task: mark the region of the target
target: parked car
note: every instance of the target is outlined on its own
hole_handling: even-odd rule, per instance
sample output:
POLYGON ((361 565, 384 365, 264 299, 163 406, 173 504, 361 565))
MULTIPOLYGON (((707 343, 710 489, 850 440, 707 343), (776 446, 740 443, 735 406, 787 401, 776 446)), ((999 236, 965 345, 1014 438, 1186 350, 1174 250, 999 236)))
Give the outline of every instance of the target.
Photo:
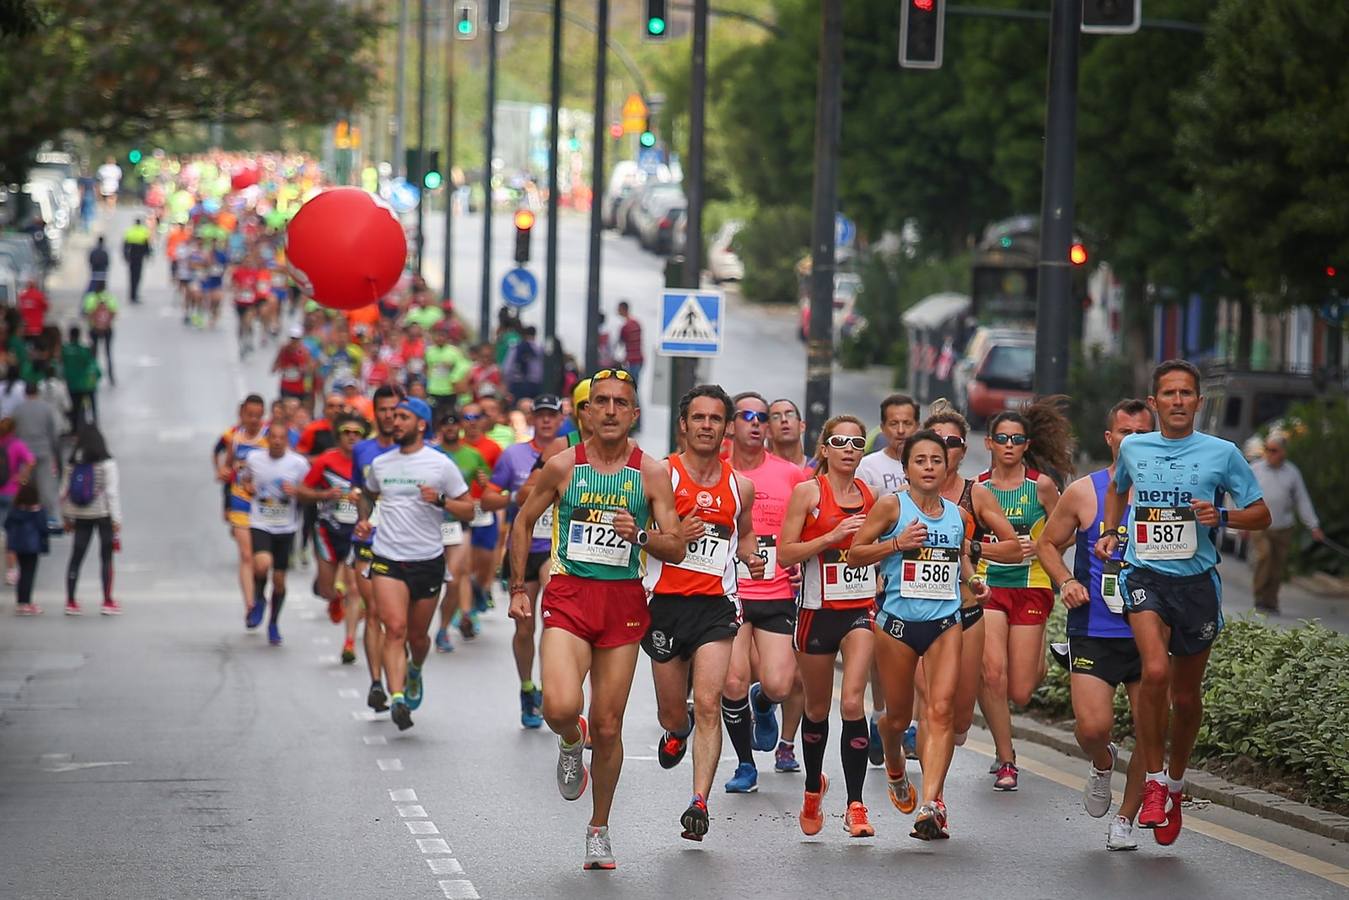
POLYGON ((664 239, 668 247, 669 228, 675 223, 673 217, 668 215, 672 209, 687 207, 687 201, 680 185, 666 182, 647 183, 640 194, 639 199, 630 214, 629 221, 642 246, 650 250, 656 250, 659 232, 664 228, 664 239))
POLYGON ((621 160, 614 165, 602 202, 602 224, 603 228, 622 230, 618 224, 618 211, 623 202, 639 188, 642 175, 635 162, 628 160, 621 160))
POLYGON ((719 284, 726 281, 740 281, 744 274, 743 264, 738 254, 738 245, 735 238, 744 225, 741 221, 731 220, 723 224, 708 242, 707 255, 707 268, 713 282, 719 284))
POLYGON ((32 237, 26 233, 9 231, 0 233, 0 256, 9 260, 19 275, 21 283, 31 279, 35 280, 41 285, 45 279, 46 266, 32 237))
MULTIPOLYGON (((29 196, 30 209, 40 214, 43 222, 48 254, 53 265, 59 263, 64 247, 64 228, 69 225, 70 219, 61 196, 63 192, 59 184, 46 180, 39 179, 25 183, 22 191, 29 196)), ((15 223, 21 228, 26 226, 26 222, 15 223)))
POLYGON ((1017 409, 1031 402, 1035 364, 1035 334, 1029 330, 981 327, 970 337, 963 360, 957 366, 954 383, 957 397, 972 428, 982 428, 990 417, 1006 409, 1017 409))
MULTIPOLYGON (((862 280, 859 275, 849 272, 837 272, 834 278, 833 309, 833 336, 835 341, 842 337, 846 337, 865 326, 865 321, 856 310, 856 302, 863 289, 862 280)), ((810 298, 808 290, 804 289, 799 300, 799 325, 798 336, 802 342, 808 341, 811 319, 810 298)), ((808 280, 804 283, 808 286, 808 280)))
POLYGON ((642 229, 639 238, 644 248, 658 255, 667 255, 671 253, 673 233, 678 223, 687 217, 687 208, 683 206, 671 206, 665 208, 659 215, 644 219, 642 229))
POLYGON ((58 182, 62 189, 61 195, 65 206, 73 215, 78 209, 80 200, 78 181, 78 169, 70 155, 62 153, 39 153, 38 163, 28 171, 28 179, 47 178, 58 182))
POLYGON ((1214 367, 1205 372, 1201 388, 1203 399, 1196 426, 1200 430, 1234 442, 1239 446, 1259 430, 1286 416, 1291 406, 1322 396, 1342 395, 1341 389, 1310 374, 1239 371, 1221 367, 1214 367))
POLYGON ((11 258, 0 252, 0 307, 11 307, 16 305, 19 290, 24 283, 21 279, 16 266, 12 263, 11 258))

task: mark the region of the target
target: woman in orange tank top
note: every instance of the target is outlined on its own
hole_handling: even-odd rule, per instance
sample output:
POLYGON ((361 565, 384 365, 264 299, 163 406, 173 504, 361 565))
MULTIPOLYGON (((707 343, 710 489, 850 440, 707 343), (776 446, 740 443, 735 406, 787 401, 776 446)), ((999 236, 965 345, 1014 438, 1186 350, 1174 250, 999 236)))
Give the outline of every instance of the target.
POLYGON ((822 800, 829 784, 821 771, 828 738, 828 721, 832 703, 835 659, 841 650, 843 659, 841 755, 848 793, 844 824, 853 838, 874 836, 861 796, 868 763, 869 730, 865 716, 863 695, 872 667, 873 642, 872 627, 876 589, 875 568, 849 569, 845 559, 853 538, 875 501, 869 487, 854 475, 866 449, 866 426, 854 416, 835 416, 825 424, 817 454, 818 476, 793 488, 779 541, 778 560, 784 568, 801 562, 804 575, 795 636, 798 665, 804 687, 805 707, 801 729, 806 777, 804 803, 798 820, 805 835, 817 834, 823 826, 822 800))

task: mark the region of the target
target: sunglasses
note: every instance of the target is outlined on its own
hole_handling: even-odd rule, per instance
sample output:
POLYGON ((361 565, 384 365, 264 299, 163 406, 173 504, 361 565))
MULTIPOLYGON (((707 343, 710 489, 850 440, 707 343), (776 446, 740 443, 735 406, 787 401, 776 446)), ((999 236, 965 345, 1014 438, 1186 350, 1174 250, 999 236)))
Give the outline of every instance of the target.
POLYGON ((597 371, 591 378, 592 383, 602 380, 611 379, 616 379, 624 382, 633 383, 634 380, 631 374, 625 370, 620 368, 608 368, 597 371))
POLYGON ((741 410, 736 413, 736 418, 744 421, 757 423, 762 425, 768 421, 769 417, 767 413, 751 410, 741 410))
POLYGON ((1027 444, 1029 439, 1025 434, 1015 434, 999 433, 992 436, 992 440, 999 445, 1006 445, 1010 443, 1014 446, 1021 446, 1027 444))
POLYGON ((474 422, 482 419, 484 415, 480 414, 464 414, 462 418, 465 421, 470 422, 474 422))
POLYGON ((966 441, 960 436, 950 435, 943 438, 943 443, 947 449, 962 449, 966 447, 966 441))
POLYGON ((867 442, 865 437, 858 436, 836 435, 831 435, 825 440, 826 446, 836 449, 844 449, 850 447, 858 451, 864 451, 867 442))
POLYGON ((365 432, 361 429, 348 428, 339 430, 340 436, 350 436, 363 437, 365 432))

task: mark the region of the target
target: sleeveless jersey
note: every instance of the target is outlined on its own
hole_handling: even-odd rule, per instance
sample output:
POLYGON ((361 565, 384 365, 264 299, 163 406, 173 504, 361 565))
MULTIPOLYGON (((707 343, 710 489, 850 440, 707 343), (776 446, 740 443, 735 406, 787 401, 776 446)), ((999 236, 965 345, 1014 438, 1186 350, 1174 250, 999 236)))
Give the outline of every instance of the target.
POLYGON ((554 503, 552 546, 552 573, 605 581, 629 580, 641 577, 643 554, 639 547, 618 536, 612 525, 614 513, 621 510, 629 511, 641 528, 649 524, 649 506, 641 481, 642 451, 635 446, 623 468, 612 474, 601 474, 588 463, 585 443, 579 443, 575 449, 575 467, 562 497, 554 503))
MULTIPOLYGON (((876 590, 875 566, 852 570, 846 566, 847 554, 853 539, 848 537, 803 563, 803 588, 800 603, 802 609, 860 609, 874 606, 876 590)), ((860 507, 848 509, 838 505, 827 475, 816 475, 820 493, 819 505, 807 514, 800 539, 807 542, 826 535, 844 519, 853 514, 869 512, 874 503, 874 497, 869 487, 858 478, 853 481, 864 500, 860 507)))
POLYGON ((689 543, 684 561, 676 566, 648 556, 644 587, 653 594, 692 596, 734 596, 737 592, 736 558, 738 536, 736 524, 741 510, 741 500, 732 468, 727 462, 721 460, 721 471, 716 486, 706 487, 693 480, 678 454, 669 457, 676 512, 682 519, 694 514, 706 524, 703 536, 689 543))
POLYGON ((248 455, 257 449, 266 452, 266 429, 260 429, 258 433, 252 437, 248 437, 241 427, 237 425, 227 430, 217 443, 217 448, 228 451, 229 460, 228 464, 233 468, 236 474, 231 478, 229 492, 230 501, 229 505, 230 511, 246 513, 251 509, 252 491, 240 482, 238 474, 242 469, 248 455))
POLYGON ((890 541, 916 520, 926 525, 928 537, 923 546, 887 556, 878 565, 882 585, 881 608, 889 614, 905 621, 933 621, 958 612, 961 603, 960 582, 961 552, 964 539, 973 532, 972 520, 954 503, 942 498, 942 514, 935 518, 922 513, 908 492, 899 492, 899 513, 895 525, 880 537, 881 542, 890 541))
MULTIPOLYGON (((992 492, 1016 533, 1036 539, 1044 529, 1047 513, 1038 496, 1037 484, 1039 473, 1026 466, 1023 481, 1014 488, 1005 490, 995 487, 991 479, 991 470, 981 473, 977 481, 992 492)), ((1024 588, 1053 588, 1037 557, 1033 556, 1019 564, 1004 564, 981 561, 978 572, 986 578, 989 587, 1024 588)), ((984 538, 987 542, 993 540, 991 535, 984 538)))
MULTIPOLYGON (((1096 512, 1090 529, 1077 531, 1073 576, 1088 589, 1090 603, 1067 611, 1067 633, 1071 636, 1101 638, 1132 638, 1132 632, 1123 615, 1123 598, 1118 577, 1125 550, 1125 543, 1120 544, 1110 562, 1102 561, 1095 555, 1094 546, 1101 535, 1106 491, 1110 489, 1110 474, 1108 469, 1103 469, 1090 475, 1096 499, 1096 512)), ((1129 511, 1127 507, 1121 521, 1128 521, 1129 511)))

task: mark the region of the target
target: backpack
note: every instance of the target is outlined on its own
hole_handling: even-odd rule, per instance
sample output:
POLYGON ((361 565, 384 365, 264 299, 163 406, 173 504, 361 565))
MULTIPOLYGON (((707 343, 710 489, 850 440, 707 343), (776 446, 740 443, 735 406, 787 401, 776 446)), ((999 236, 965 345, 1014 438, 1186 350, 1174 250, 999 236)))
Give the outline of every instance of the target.
POLYGON ((91 325, 94 330, 103 331, 110 329, 112 322, 112 312, 107 302, 100 299, 91 314, 91 325))
POLYGON ((90 505, 96 497, 96 476, 94 463, 78 463, 73 466, 67 494, 68 499, 74 506, 83 507, 90 505))

